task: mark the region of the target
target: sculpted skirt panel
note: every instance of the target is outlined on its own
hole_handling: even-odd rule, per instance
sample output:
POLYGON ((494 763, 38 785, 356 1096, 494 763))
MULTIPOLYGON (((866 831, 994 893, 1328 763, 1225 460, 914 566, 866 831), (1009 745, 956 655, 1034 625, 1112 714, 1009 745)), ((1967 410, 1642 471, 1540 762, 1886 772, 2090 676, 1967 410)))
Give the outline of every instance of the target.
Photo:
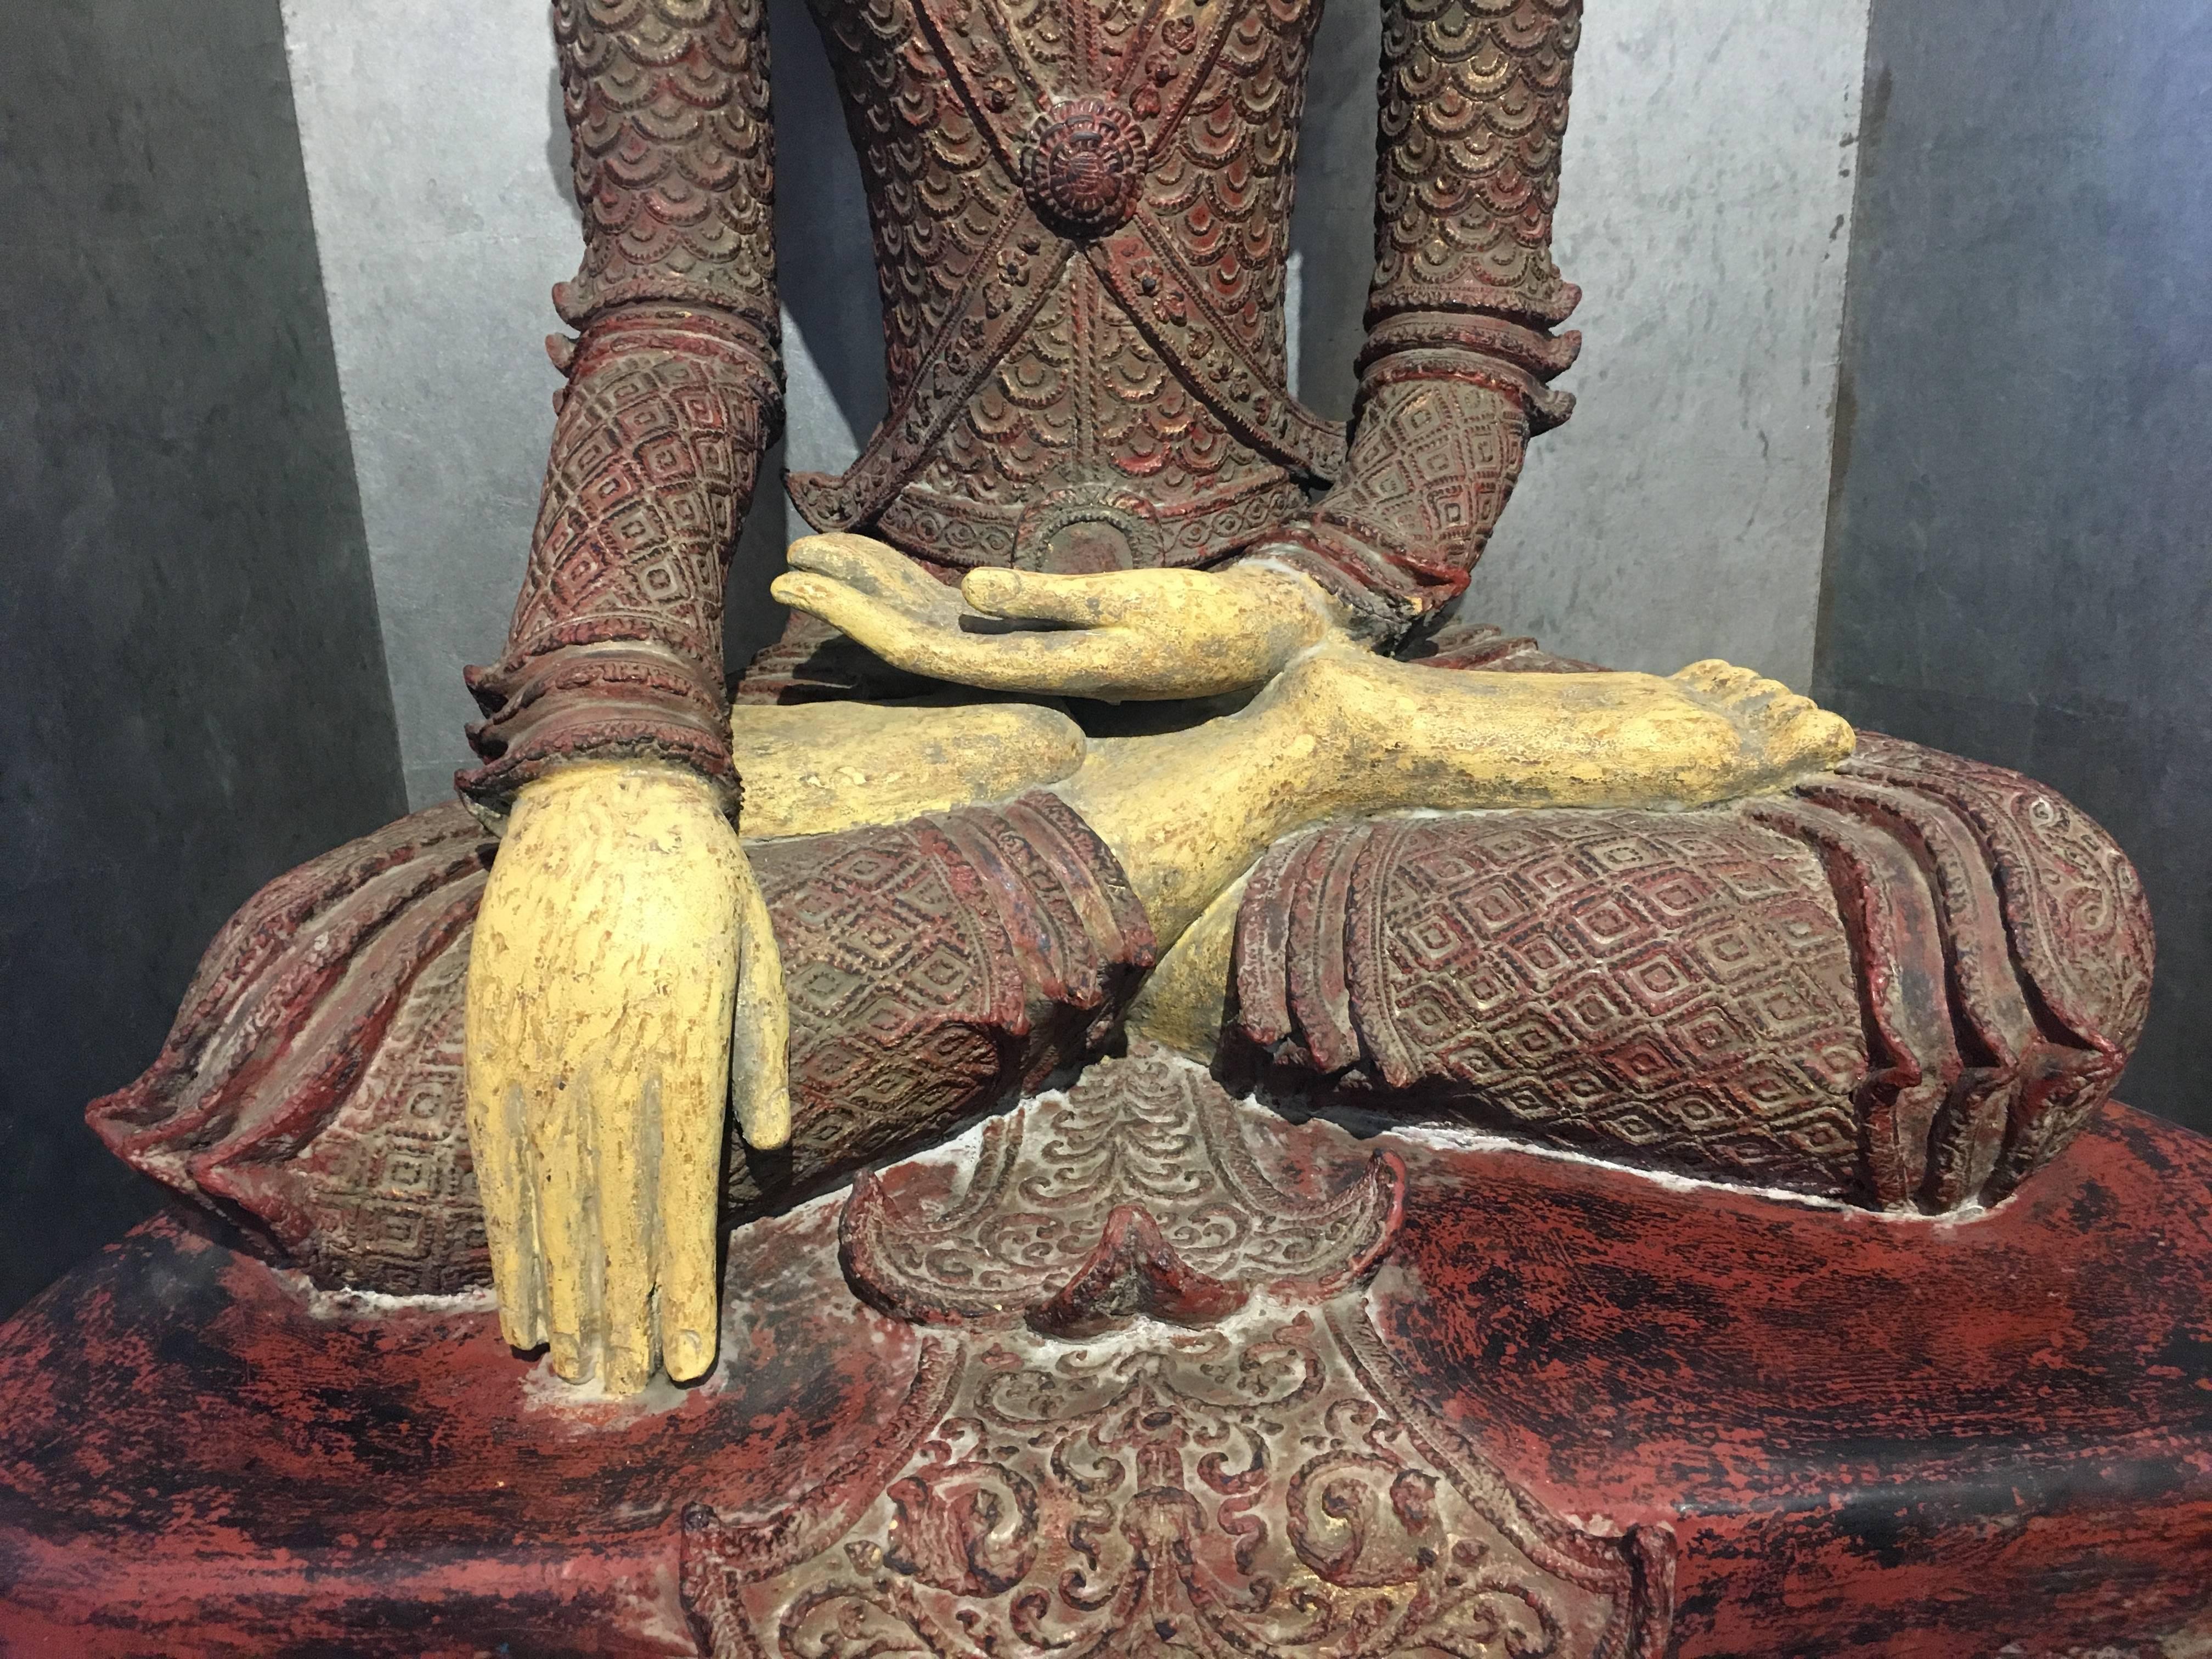
POLYGON ((1236 985, 1242 1033, 1291 1088, 1326 1077, 1332 1090, 1627 1162, 1886 1207, 1941 1212, 2003 1197, 2072 1139, 2112 1089, 2148 1018, 2153 935, 2136 873, 2101 830, 2055 793, 2016 774, 1868 734, 1854 760, 1790 793, 1698 812, 1532 811, 1334 825, 1279 844, 1253 875, 1240 917, 1236 985))
MULTIPOLYGON (((469 1156, 462 1073, 464 994, 471 926, 495 845, 459 805, 416 814, 282 877, 249 902, 212 945, 161 1054, 141 1079, 89 1109, 91 1126, 127 1162, 270 1239, 321 1282, 399 1294, 441 1294, 489 1283, 481 1209, 469 1156)), ((1063 803, 1041 795, 881 828, 749 848, 781 946, 791 1012, 790 1066, 797 1127, 790 1148, 765 1157, 733 1146, 726 1184, 733 1218, 939 1132, 1096 1048, 1153 957, 1150 928, 1112 856, 1063 803)))
MULTIPOLYGON (((2020 775, 1869 735, 1852 763, 1791 793, 1694 813, 1516 811, 1330 826, 1279 844, 1253 875, 1239 918, 1231 1066, 1256 1063, 1272 1086, 1404 1116, 1448 1117, 1624 1162, 1889 1207, 1940 1211, 2002 1197, 2070 1141, 2111 1091, 2147 1017, 2152 933, 2136 873, 2105 835, 2062 799, 2020 775)), ((283 877, 252 900, 213 944, 161 1058, 139 1082, 92 1107, 93 1127, 131 1164, 265 1236, 321 1281, 397 1293, 450 1292, 489 1280, 461 1090, 462 1004, 471 927, 495 846, 460 807, 422 812, 283 877)), ((1155 949, 1147 921, 1111 854, 1057 798, 1037 793, 1011 804, 748 849, 769 903, 791 999, 794 1144, 767 1158, 733 1145, 727 1188, 733 1219, 756 1213, 994 1108, 1106 1046, 1155 949)))

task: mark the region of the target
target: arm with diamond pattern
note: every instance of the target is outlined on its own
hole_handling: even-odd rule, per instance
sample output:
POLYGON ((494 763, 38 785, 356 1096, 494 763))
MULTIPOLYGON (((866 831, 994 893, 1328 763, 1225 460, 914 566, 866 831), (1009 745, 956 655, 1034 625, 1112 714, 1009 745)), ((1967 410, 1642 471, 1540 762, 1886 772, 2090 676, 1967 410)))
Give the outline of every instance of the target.
POLYGON ((586 246, 579 275, 555 290, 559 312, 580 336, 548 343, 566 377, 531 556, 502 658, 468 680, 487 718, 470 732, 482 763, 458 781, 478 807, 503 812, 522 785, 570 761, 647 758, 675 762, 708 777, 734 806, 722 673, 722 592, 729 551, 752 495, 757 463, 781 417, 773 235, 773 162, 763 0, 558 0, 552 10, 586 246))
POLYGON ((1528 437, 1564 422, 1573 400, 1548 385, 1574 362, 1581 337, 1554 332, 1581 298, 1553 263, 1551 237, 1583 0, 1385 0, 1377 171, 1376 256, 1346 476, 1302 519, 1249 556, 1310 575, 1349 614, 1354 632, 1386 648, 1462 592, 1516 483, 1528 437))

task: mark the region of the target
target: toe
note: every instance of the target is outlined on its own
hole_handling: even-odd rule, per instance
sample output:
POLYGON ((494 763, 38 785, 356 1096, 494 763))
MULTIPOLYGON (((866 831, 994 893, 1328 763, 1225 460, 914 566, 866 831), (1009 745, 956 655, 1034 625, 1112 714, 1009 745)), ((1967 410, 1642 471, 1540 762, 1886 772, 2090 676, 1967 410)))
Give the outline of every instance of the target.
POLYGON ((1701 690, 1711 690, 1717 688, 1721 676, 1734 672, 1732 665, 1720 659, 1709 659, 1688 665, 1676 672, 1672 678, 1678 682, 1701 690))
POLYGON ((1751 671, 1716 658, 1689 665, 1674 678, 1712 701, 1732 705, 1758 697, 1771 684, 1751 671))
POLYGON ((1832 766, 1849 757, 1856 747, 1856 732, 1843 719, 1811 703, 1808 698, 1792 698, 1796 707, 1786 720, 1776 722, 1769 730, 1766 746, 1771 761, 1792 770, 1816 770, 1832 766))
POLYGON ((1856 748, 1856 735, 1854 728, 1840 716, 1817 708, 1801 722, 1810 753, 1824 765, 1836 765, 1849 758, 1856 748))
POLYGON ((1735 666, 1726 675, 1723 696, 1730 702, 1740 706, 1763 702, 1774 696, 1789 695, 1785 687, 1748 669, 1735 666))

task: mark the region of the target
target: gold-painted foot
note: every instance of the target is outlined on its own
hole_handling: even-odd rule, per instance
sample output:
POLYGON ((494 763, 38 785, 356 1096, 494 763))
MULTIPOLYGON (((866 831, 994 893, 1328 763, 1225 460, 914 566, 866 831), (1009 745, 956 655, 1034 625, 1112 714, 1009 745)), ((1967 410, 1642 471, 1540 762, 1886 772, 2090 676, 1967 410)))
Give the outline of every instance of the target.
POLYGON ((1775 785, 1836 765, 1850 756, 1856 746, 1856 733, 1845 720, 1778 682, 1716 658, 1692 664, 1670 678, 1706 705, 1728 716, 1742 736, 1747 757, 1757 756, 1759 770, 1775 785))
POLYGON ((1337 768, 1331 804, 1341 811, 1473 810, 1512 806, 1696 806, 1776 788, 1848 757, 1855 740, 1848 725, 1771 681, 1724 664, 1702 664, 1672 678, 1620 672, 1550 675, 1436 671, 1379 659, 1346 647, 1323 647, 1298 659, 1252 708, 1252 717, 1310 738, 1337 768))

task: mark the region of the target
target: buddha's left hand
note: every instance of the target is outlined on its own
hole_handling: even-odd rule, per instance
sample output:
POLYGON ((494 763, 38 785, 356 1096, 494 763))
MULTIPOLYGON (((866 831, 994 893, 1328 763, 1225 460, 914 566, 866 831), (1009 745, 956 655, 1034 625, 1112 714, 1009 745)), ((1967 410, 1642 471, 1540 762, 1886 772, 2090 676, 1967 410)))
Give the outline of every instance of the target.
POLYGON ((1152 569, 1064 576, 990 568, 971 572, 957 592, 933 579, 895 549, 854 534, 829 534, 802 538, 789 550, 791 568, 773 586, 775 599, 828 622, 893 665, 931 678, 983 689, 1117 701, 1194 700, 1265 684, 1300 652, 1328 636, 1336 623, 1318 586, 1293 572, 1244 567, 1219 571, 1152 569))

